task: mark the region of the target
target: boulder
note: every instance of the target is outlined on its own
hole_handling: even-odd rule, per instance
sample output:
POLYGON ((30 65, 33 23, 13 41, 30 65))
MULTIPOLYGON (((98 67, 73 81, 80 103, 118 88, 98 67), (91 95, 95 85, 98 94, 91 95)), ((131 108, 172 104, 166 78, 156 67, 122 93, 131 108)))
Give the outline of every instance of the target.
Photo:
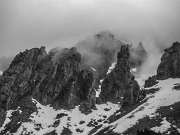
POLYGON ((156 84, 158 83, 156 75, 155 75, 151 77, 149 77, 146 81, 145 79, 145 83, 144 88, 151 87, 156 84))

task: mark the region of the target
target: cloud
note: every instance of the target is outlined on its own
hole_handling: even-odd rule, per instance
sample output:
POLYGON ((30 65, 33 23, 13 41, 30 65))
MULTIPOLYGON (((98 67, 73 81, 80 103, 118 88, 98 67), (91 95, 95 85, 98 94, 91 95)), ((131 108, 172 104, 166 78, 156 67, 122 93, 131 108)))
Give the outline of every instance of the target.
MULTIPOLYGON (((152 53, 152 59, 158 59, 153 57, 153 53, 157 50, 171 45, 175 41, 180 41, 180 7, 179 9, 180 1, 178 0, 113 0, 28 0, 24 1, 20 0, 1 0, 0 3, 0 57, 15 55, 21 51, 35 47, 46 46, 47 50, 49 50, 57 46, 66 47, 72 46, 86 37, 100 32, 106 30, 111 31, 116 37, 124 42, 131 43, 137 46, 139 42, 142 42, 147 52, 152 53)), ((157 56, 159 57, 159 52, 157 56)))
POLYGON ((87 66, 89 66, 95 68, 102 68, 102 65, 106 64, 110 64, 110 65, 117 60, 117 53, 120 49, 123 43, 115 38, 113 34, 111 32, 107 31, 103 31, 93 36, 90 36, 83 40, 78 42, 75 46, 77 49, 79 53, 80 51, 82 58, 82 63, 87 66))

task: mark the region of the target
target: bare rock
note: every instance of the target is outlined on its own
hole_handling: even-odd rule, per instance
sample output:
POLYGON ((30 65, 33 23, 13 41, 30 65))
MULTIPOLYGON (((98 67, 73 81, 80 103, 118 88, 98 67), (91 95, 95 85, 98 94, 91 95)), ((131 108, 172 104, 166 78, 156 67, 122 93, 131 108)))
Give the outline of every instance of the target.
POLYGON ((140 91, 140 87, 138 83, 135 79, 134 75, 132 75, 131 79, 127 87, 126 88, 124 95, 123 101, 122 108, 129 107, 133 106, 134 105, 138 102, 140 91))
POLYGON ((180 65, 180 43, 178 42, 174 42, 172 46, 164 50, 164 53, 162 57, 161 58, 161 62, 159 66, 158 65, 157 74, 157 79, 160 80, 164 80, 170 78, 180 78, 180 67, 179 69, 180 65))
POLYGON ((103 102, 105 102, 109 101, 117 103, 118 102, 123 102, 121 101, 124 95, 125 90, 127 86, 129 83, 131 75, 130 70, 129 64, 130 56, 129 45, 123 45, 118 53, 118 57, 117 55, 118 60, 116 65, 114 69, 112 70, 110 74, 107 75, 107 76, 102 83, 100 97, 103 102))
POLYGON ((146 81, 145 79, 145 83, 144 88, 151 87, 156 84, 158 83, 156 75, 155 75, 151 77, 149 77, 146 81))
POLYGON ((50 52, 49 54, 46 52, 44 46, 40 48, 34 48, 23 52, 17 55, 12 62, 10 66, 3 74, 0 78, 0 116, 1 114, 0 126, 2 126, 6 116, 6 112, 11 109, 17 109, 19 106, 22 110, 22 114, 20 116, 20 121, 27 121, 29 117, 36 109, 35 105, 32 101, 32 97, 41 103, 41 104, 45 105, 49 104, 56 108, 67 108, 65 109, 73 108, 78 105, 83 101, 87 99, 92 104, 91 107, 95 105, 95 97, 92 93, 92 85, 94 81, 93 74, 89 71, 81 69, 81 56, 74 47, 69 49, 65 48, 58 51, 50 52))

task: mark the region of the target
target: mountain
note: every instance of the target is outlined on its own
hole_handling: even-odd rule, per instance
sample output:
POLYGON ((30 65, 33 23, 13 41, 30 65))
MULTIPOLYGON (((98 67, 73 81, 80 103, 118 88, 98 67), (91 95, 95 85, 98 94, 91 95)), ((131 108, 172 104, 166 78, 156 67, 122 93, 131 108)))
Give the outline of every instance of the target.
MULTIPOLYGON (((102 32, 86 39, 78 43, 73 48, 54 48, 47 53, 45 47, 35 48, 22 52, 16 56, 6 71, 5 70, 0 78, 0 135, 8 134, 17 135, 34 135, 90 135, 94 134, 99 135, 132 134, 142 133, 145 128, 150 129, 156 132, 179 134, 179 101, 180 103, 179 83, 180 79, 169 76, 165 79, 158 79, 159 67, 155 76, 155 83, 149 79, 145 82, 148 84, 145 88, 141 89, 131 68, 139 68, 148 57, 146 52, 141 43, 136 49, 132 49, 131 45, 125 44, 118 40, 110 32, 102 32), (136 52, 136 59, 131 59, 136 52), (146 57, 144 60, 140 57, 146 57)), ((175 67, 174 63, 169 61, 179 61, 177 51, 171 51, 171 59, 165 63, 175 67), (175 53, 176 57, 172 57, 175 53)), ((178 47, 173 47, 169 50, 177 49, 180 44, 176 43, 178 47)), ((166 72, 170 72, 172 68, 166 68, 166 72)), ((164 72, 161 72, 160 76, 164 76, 164 72)), ((161 71, 164 70, 161 66, 161 71)))
POLYGON ((163 55, 161 58, 161 62, 159 66, 158 65, 157 74, 157 79, 164 80, 162 79, 175 78, 179 78, 180 76, 180 68, 179 70, 180 62, 180 58, 179 60, 180 54, 180 43, 178 42, 174 42, 172 46, 164 50, 164 54, 163 55))
POLYGON ((144 47, 141 42, 140 42, 138 46, 136 48, 132 48, 131 46, 131 63, 130 64, 131 68, 134 68, 139 67, 140 69, 140 67, 144 62, 148 61, 148 56, 146 51, 144 47))
POLYGON ((121 112, 117 112, 112 115, 109 118, 109 124, 110 125, 101 127, 101 129, 95 134, 98 135, 102 134, 105 135, 119 135, 120 133, 127 134, 136 134, 138 128, 140 130, 147 129, 151 129, 157 132, 161 132, 164 135, 168 134, 172 134, 176 135, 180 134, 180 114, 179 116, 180 110, 180 78, 176 79, 170 78, 171 79, 164 80, 160 80, 159 83, 151 87, 145 89, 146 93, 146 98, 141 102, 137 105, 135 105, 132 109, 127 112, 123 113, 121 112))

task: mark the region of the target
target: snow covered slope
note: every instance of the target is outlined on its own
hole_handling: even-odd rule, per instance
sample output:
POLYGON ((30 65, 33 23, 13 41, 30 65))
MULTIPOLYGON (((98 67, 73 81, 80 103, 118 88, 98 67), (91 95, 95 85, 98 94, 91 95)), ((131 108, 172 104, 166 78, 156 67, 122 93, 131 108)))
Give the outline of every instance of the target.
POLYGON ((167 134, 174 129, 176 130, 176 134, 180 134, 180 104, 180 79, 166 79, 168 80, 158 81, 160 82, 156 85, 150 88, 146 89, 147 93, 149 93, 144 101, 143 100, 141 105, 140 105, 135 109, 127 114, 109 125, 108 124, 108 129, 107 126, 103 126, 99 131, 106 128, 109 130, 105 132, 108 134, 106 135, 113 133, 123 133, 127 134, 134 133, 138 129, 142 129, 146 128, 151 129, 157 132, 159 132, 159 131, 164 134, 167 134))
MULTIPOLYGON (((72 133, 74 135, 87 135, 89 131, 90 131, 97 125, 107 125, 107 123, 105 122, 108 117, 112 115, 115 111, 119 109, 118 105, 110 103, 98 105, 95 106, 98 108, 88 115, 83 114, 79 111, 78 106, 75 109, 71 110, 56 110, 49 106, 44 106, 39 103, 35 100, 34 99, 32 100, 36 103, 37 109, 38 107, 37 111, 32 114, 29 122, 22 122, 21 125, 17 130, 17 132, 13 133, 9 133, 7 134, 18 135, 23 134, 40 135, 46 134, 52 132, 54 132, 58 134, 56 135, 61 135, 64 129, 68 128, 72 133)), ((0 131, 3 131, 8 123, 10 122, 10 119, 11 113, 19 110, 9 110, 8 113, 6 120, 0 131)))

